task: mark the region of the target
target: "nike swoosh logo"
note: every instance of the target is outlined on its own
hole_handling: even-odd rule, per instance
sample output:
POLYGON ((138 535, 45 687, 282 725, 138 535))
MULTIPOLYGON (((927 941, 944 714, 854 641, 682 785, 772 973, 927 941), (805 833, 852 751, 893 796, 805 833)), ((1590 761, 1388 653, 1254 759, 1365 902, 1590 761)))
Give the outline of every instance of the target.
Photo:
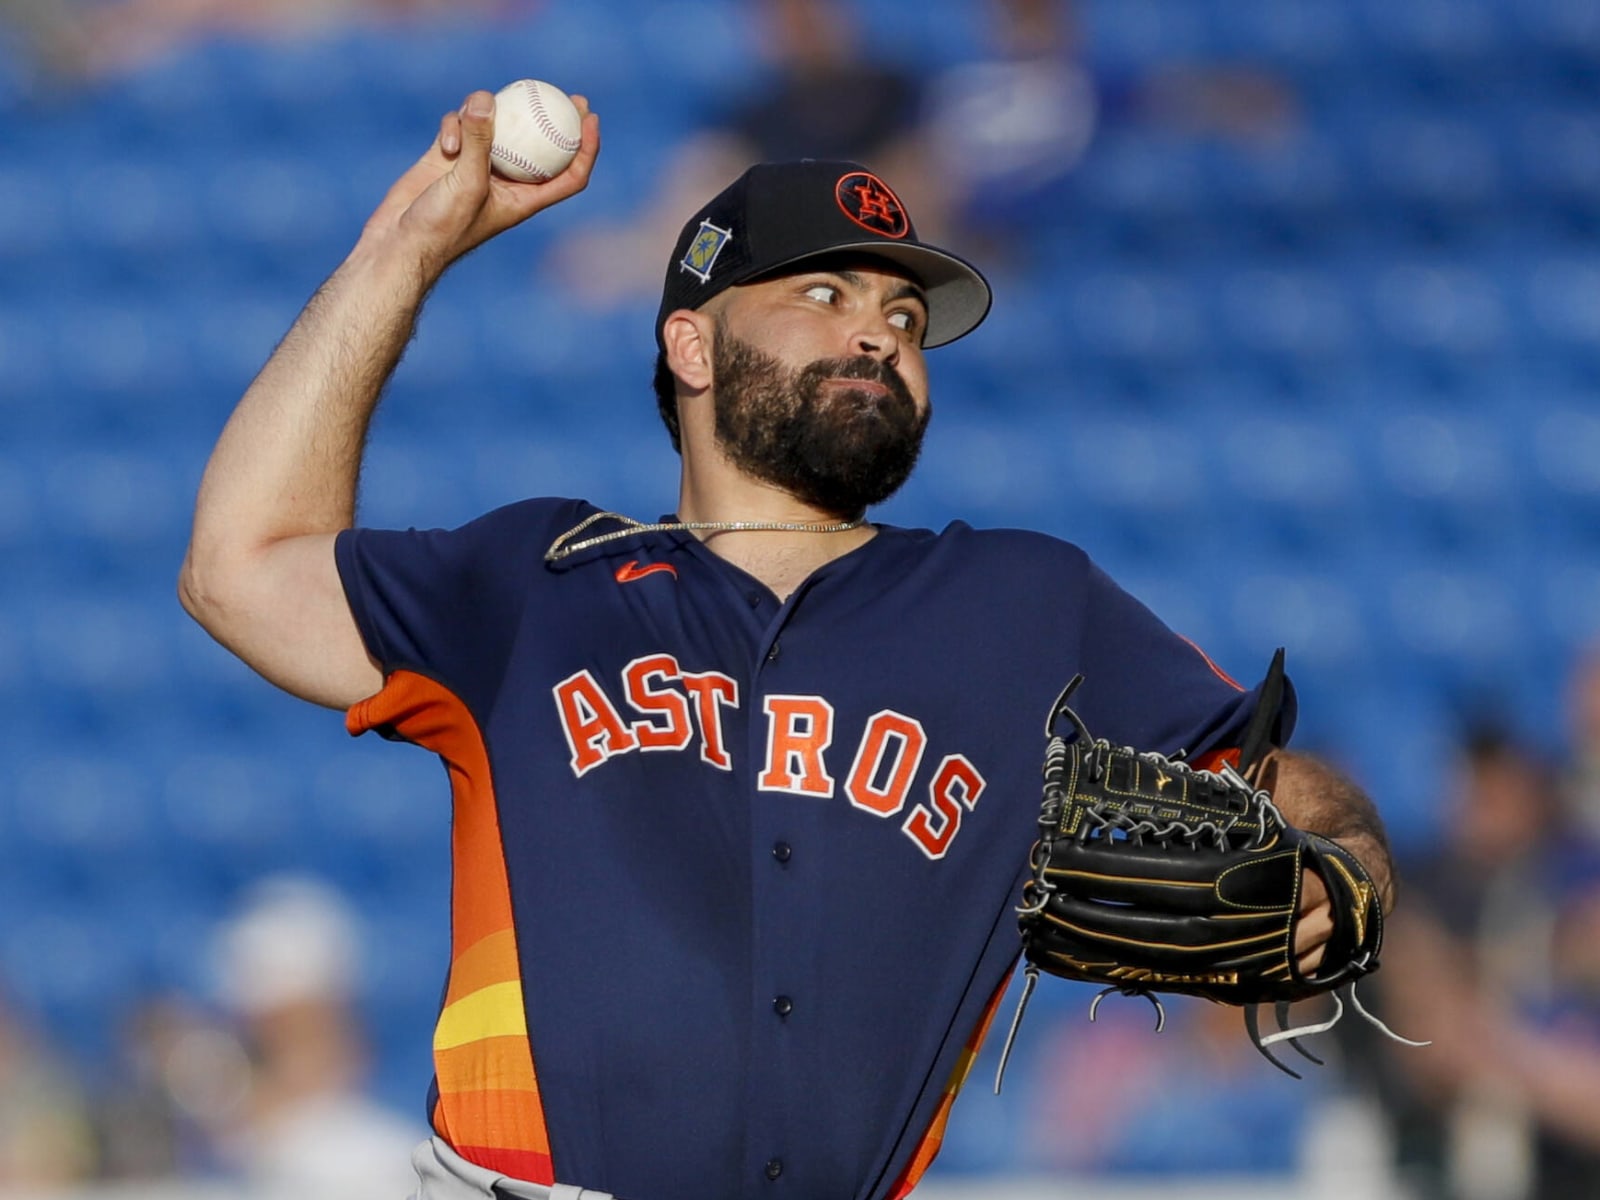
POLYGON ((677 577, 677 571, 675 566, 665 563, 653 563, 641 567, 637 560, 631 560, 615 570, 615 578, 618 583, 627 583, 639 580, 657 572, 665 572, 677 577))

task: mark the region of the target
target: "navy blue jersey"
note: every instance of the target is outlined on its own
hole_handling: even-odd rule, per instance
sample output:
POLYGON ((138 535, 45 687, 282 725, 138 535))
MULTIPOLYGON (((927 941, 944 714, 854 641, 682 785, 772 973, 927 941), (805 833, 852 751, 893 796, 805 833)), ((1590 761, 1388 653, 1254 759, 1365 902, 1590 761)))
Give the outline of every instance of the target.
POLYGON ((453 792, 452 966, 435 1038, 434 1128, 465 1157, 523 1179, 572 1183, 639 1200, 733 1200, 758 1193, 883 1199, 906 1194, 936 1151, 948 1112, 1020 950, 1014 909, 1037 822, 1045 714, 1075 672, 1087 677, 1073 702, 1095 733, 1143 748, 1201 756, 1234 745, 1255 699, 1118 587, 1076 547, 1040 534, 950 526, 941 533, 881 526, 874 539, 820 568, 785 601, 684 532, 638 534, 547 565, 543 551, 595 508, 577 500, 533 500, 502 508, 456 531, 351 531, 338 538, 337 562, 354 615, 387 685, 348 714, 353 733, 375 728, 438 752, 449 767, 453 792))

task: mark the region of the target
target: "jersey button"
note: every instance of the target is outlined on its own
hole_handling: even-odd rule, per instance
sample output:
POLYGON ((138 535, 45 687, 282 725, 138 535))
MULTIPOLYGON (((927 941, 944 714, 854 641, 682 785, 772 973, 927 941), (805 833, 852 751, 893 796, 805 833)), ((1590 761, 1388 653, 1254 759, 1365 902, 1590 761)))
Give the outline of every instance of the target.
POLYGON ((787 863, 790 859, 792 855, 792 848, 787 842, 779 841, 772 846, 772 856, 780 863, 787 863))
POLYGON ((766 655, 766 661, 771 662, 777 660, 780 654, 781 638, 774 641, 766 655))
POLYGON ((783 1169, 783 1163, 781 1159, 777 1158, 773 1158, 766 1163, 765 1170, 765 1175, 770 1180, 777 1180, 782 1173, 783 1169))
POLYGON ((779 995, 773 999, 773 1010, 781 1017, 787 1017, 793 1010, 793 1002, 791 998, 786 995, 779 995))

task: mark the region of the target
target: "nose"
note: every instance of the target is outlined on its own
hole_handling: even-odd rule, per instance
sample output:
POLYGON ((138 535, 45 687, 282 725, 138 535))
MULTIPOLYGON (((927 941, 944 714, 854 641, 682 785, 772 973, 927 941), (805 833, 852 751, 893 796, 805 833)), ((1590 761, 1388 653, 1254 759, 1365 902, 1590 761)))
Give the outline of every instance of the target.
POLYGON ((865 315, 851 337, 851 346, 854 353, 874 358, 890 366, 896 365, 899 359, 901 346, 899 337, 883 313, 865 315))

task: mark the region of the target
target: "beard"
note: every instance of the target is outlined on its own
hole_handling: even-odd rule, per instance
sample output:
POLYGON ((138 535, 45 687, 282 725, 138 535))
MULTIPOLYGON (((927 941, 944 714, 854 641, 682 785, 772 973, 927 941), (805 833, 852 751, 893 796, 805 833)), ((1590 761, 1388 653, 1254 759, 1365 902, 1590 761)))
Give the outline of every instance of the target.
POLYGON ((889 366, 869 356, 817 360, 797 370, 730 334, 719 314, 713 355, 715 432, 719 446, 732 463, 748 475, 779 488, 812 508, 848 519, 893 495, 910 475, 918 459, 930 411, 920 411, 903 379, 889 366), (887 394, 827 380, 859 380, 888 388, 887 394))

